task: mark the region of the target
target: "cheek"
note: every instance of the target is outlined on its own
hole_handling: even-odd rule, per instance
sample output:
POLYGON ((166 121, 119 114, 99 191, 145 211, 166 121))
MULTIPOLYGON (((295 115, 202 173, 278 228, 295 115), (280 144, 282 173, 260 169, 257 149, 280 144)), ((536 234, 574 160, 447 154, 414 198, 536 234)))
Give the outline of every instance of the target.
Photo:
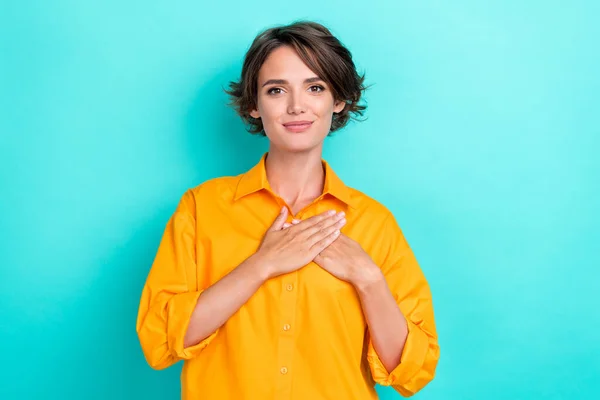
POLYGON ((284 113, 286 109, 283 101, 277 101, 277 99, 267 99, 258 103, 261 110, 261 116, 263 120, 263 124, 271 124, 279 120, 280 116, 284 113))
POLYGON ((316 114, 320 116, 326 116, 333 113, 333 107, 332 103, 329 99, 323 98, 319 98, 314 101, 313 105, 313 109, 316 114))

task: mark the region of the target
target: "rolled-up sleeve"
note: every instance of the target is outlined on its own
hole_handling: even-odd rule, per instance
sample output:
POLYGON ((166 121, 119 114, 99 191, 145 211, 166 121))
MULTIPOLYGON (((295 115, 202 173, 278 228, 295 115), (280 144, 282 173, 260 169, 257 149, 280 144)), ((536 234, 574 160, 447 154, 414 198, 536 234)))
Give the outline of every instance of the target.
POLYGON ((433 379, 439 356, 439 348, 435 324, 431 291, 428 283, 414 255, 393 215, 389 213, 386 219, 382 236, 382 242, 386 256, 380 265, 387 283, 399 307, 406 319, 408 327, 408 335, 401 356, 400 363, 391 371, 387 371, 376 352, 370 337, 368 339, 367 358, 373 378, 378 384, 385 386, 391 386, 402 395, 406 397, 412 396, 424 387, 433 379))
POLYGON ((137 333, 145 357, 151 368, 164 369, 179 361, 196 357, 213 339, 218 332, 218 329, 196 345, 185 348, 183 343, 190 319, 202 290, 196 287, 197 267, 197 252, 203 250, 197 246, 196 233, 196 209, 193 193, 189 189, 183 195, 174 213, 168 221, 151 268, 142 291, 136 326, 137 333))

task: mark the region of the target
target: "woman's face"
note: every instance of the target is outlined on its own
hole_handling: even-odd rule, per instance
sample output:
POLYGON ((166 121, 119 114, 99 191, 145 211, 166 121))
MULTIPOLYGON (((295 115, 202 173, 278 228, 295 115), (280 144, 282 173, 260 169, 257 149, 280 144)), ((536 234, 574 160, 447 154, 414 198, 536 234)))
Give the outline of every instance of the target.
POLYGON ((341 101, 334 104, 334 99, 329 86, 323 81, 305 64, 292 47, 288 46, 281 46, 271 52, 259 70, 258 85, 258 100, 257 109, 251 111, 250 115, 255 118, 261 118, 265 132, 270 141, 271 145, 288 152, 300 152, 309 151, 320 146, 330 130, 333 113, 342 111, 346 103, 341 101))

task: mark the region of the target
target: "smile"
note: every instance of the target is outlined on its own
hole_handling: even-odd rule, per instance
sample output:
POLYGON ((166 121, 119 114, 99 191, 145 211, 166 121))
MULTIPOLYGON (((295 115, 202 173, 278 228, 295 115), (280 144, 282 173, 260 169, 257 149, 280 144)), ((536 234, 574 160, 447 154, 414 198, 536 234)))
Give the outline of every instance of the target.
POLYGON ((282 125, 288 130, 288 131, 296 133, 304 132, 312 126, 312 122, 303 122, 301 123, 291 123, 282 125))

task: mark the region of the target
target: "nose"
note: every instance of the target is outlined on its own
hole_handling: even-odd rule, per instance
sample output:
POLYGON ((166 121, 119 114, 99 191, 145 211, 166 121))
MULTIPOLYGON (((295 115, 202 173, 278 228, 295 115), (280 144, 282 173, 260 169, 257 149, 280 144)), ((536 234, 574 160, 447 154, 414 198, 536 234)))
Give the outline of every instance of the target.
POLYGON ((296 114, 306 112, 303 102, 302 92, 297 91, 293 92, 292 92, 290 96, 288 96, 288 113, 292 114, 296 114))

